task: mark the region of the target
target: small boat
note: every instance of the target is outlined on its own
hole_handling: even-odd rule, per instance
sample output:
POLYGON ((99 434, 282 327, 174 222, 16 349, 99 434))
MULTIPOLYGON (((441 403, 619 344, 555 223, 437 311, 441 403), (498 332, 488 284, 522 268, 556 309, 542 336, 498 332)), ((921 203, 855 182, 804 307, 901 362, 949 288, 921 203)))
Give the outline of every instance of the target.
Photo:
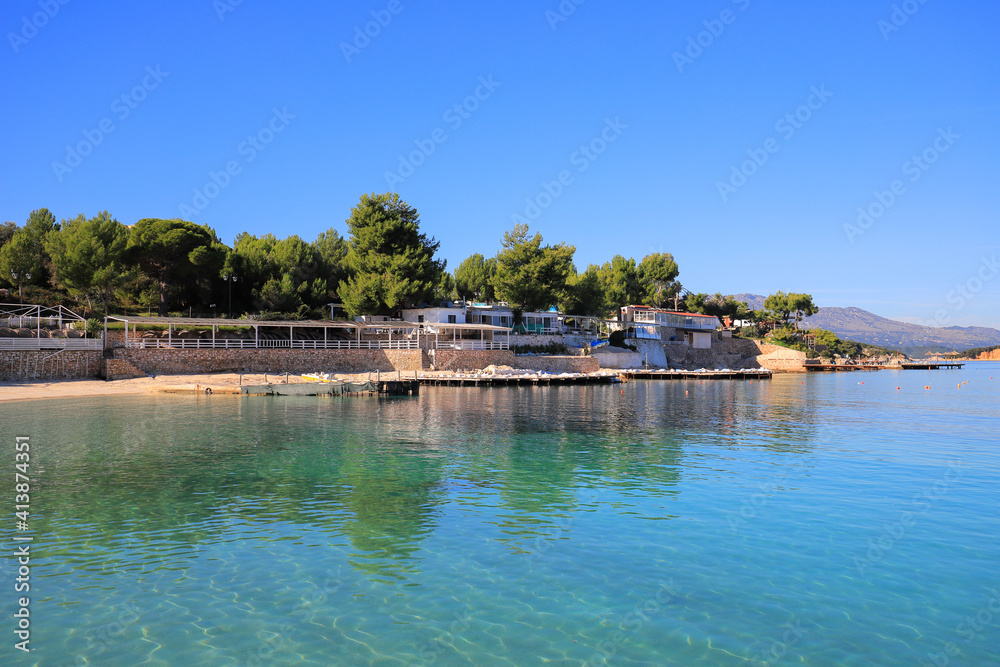
POLYGON ((315 373, 301 374, 302 378, 308 381, 315 382, 334 382, 335 380, 331 374, 327 373, 321 373, 317 372, 315 373))

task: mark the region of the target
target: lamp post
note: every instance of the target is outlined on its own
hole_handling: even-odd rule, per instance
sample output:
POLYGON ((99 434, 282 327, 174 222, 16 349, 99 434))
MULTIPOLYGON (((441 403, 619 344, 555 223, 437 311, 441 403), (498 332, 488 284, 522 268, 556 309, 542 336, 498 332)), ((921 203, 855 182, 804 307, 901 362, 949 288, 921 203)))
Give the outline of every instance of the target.
POLYGON ((30 282, 31 276, 30 270, 29 272, 11 272, 11 276, 18 282, 19 292, 19 301, 22 306, 23 304, 23 298, 22 289, 24 280, 29 280, 30 282))
POLYGON ((237 276, 234 274, 224 274, 222 279, 229 284, 229 307, 227 312, 230 318, 232 317, 232 284, 237 281, 237 276))

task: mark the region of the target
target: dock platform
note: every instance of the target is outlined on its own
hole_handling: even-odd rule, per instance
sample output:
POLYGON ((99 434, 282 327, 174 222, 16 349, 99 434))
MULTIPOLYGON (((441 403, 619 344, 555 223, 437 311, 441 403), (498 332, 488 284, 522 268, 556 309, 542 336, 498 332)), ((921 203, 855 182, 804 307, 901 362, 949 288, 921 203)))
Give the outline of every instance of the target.
POLYGON ((477 375, 467 376, 463 375, 447 376, 438 375, 419 377, 419 383, 426 386, 445 387, 482 387, 521 386, 544 386, 609 384, 620 381, 616 375, 477 375))
POLYGON ((766 369, 745 369, 743 370, 721 370, 699 371, 669 370, 626 370, 619 372, 619 376, 628 380, 637 380, 641 379, 656 380, 709 379, 713 380, 722 379, 750 380, 761 379, 771 379, 773 372, 766 369))
POLYGON ((314 382, 304 383, 252 385, 239 387, 241 395, 311 396, 330 395, 344 396, 349 395, 418 396, 420 382, 412 379, 384 380, 362 382, 314 382))
POLYGON ((923 370, 937 370, 942 368, 953 369, 955 368, 960 369, 965 365, 963 363, 949 362, 917 362, 913 363, 902 363, 902 369, 923 370))

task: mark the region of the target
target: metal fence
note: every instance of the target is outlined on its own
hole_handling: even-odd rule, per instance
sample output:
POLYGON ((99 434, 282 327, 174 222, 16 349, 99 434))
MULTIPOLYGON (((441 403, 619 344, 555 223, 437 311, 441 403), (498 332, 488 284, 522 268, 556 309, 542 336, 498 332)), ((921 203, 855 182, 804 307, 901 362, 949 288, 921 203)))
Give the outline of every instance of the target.
POLYGON ((74 338, 70 339, 56 338, 11 338, 5 337, 0 339, 0 350, 29 350, 52 349, 81 350, 102 350, 104 346, 102 339, 84 339, 74 338))
POLYGON ((467 340, 461 341, 444 341, 436 343, 436 349, 482 350, 502 350, 509 349, 509 345, 507 342, 489 341, 467 340))
POLYGON ((141 349, 418 349, 417 340, 294 340, 268 339, 255 340, 251 339, 189 339, 173 338, 169 339, 159 338, 129 338, 124 345, 128 348, 141 349))

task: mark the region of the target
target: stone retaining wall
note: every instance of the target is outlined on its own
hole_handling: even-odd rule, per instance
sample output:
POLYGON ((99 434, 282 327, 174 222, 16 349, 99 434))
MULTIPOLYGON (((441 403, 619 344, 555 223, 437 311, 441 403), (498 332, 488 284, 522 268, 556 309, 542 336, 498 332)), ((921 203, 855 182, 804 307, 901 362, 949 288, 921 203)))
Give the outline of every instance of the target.
POLYGON ((430 359, 437 370, 475 370, 482 369, 490 365, 499 365, 514 366, 515 355, 509 350, 469 350, 437 349, 429 352, 430 359))
POLYGON ((101 372, 102 352, 98 350, 60 350, 12 350, 0 351, 0 380, 43 379, 79 379, 99 377, 101 372))
POLYGON ((512 364, 514 368, 534 370, 552 373, 590 373, 598 371, 600 367, 598 359, 593 356, 578 356, 516 355, 512 364))
POLYGON ((102 370, 101 375, 104 379, 109 381, 129 379, 143 377, 143 373, 126 360, 122 359, 104 359, 102 365, 102 370))
POLYGON ((248 372, 289 373, 323 372, 354 373, 374 371, 421 371, 421 350, 332 350, 268 349, 200 349, 189 350, 167 349, 127 349, 117 348, 114 357, 126 360, 145 373, 165 374, 172 373, 248 372))
POLYGON ((618 352, 603 352, 608 348, 604 347, 593 351, 590 356, 598 360, 600 368, 609 369, 633 369, 642 367, 643 359, 643 355, 636 351, 626 350, 618 352))

